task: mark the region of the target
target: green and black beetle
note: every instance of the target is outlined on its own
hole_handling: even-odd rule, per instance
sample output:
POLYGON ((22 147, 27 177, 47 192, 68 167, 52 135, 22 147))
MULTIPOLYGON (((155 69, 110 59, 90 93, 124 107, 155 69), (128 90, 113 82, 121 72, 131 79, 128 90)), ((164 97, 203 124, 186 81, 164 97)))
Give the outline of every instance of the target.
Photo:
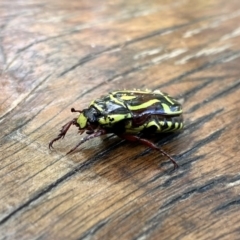
POLYGON ((72 149, 67 154, 72 152, 83 143, 93 138, 107 134, 113 133, 122 138, 131 141, 138 141, 151 148, 159 151, 170 159, 174 165, 174 168, 178 167, 177 163, 166 153, 149 140, 142 138, 142 136, 166 132, 170 132, 179 130, 183 128, 182 108, 181 104, 167 94, 163 93, 158 90, 153 91, 147 90, 125 90, 121 91, 115 91, 93 101, 87 109, 79 110, 71 109, 72 112, 80 112, 78 118, 75 118, 63 126, 60 132, 60 134, 49 143, 49 148, 53 148, 53 143, 58 140, 64 137, 71 125, 78 126, 80 135, 85 131, 87 135, 72 149))

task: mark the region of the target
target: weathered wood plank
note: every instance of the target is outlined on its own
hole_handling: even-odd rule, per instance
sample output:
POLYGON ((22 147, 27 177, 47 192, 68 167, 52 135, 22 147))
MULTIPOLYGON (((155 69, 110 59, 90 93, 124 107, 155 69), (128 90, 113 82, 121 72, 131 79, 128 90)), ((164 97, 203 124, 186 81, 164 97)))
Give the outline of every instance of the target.
POLYGON ((0 167, 0 239, 160 239, 239 239, 240 203, 239 148, 240 122, 240 43, 240 2, 235 0, 225 1, 154 1, 148 2, 139 0, 106 2, 92 1, 44 1, 31 0, 23 2, 1 1, 0 6, 0 68, 1 72, 0 89, 0 123, 1 136, 0 145, 1 156, 0 167), (127 89, 138 88, 160 89, 179 99, 183 103, 186 126, 182 133, 158 137, 153 140, 176 159, 181 168, 171 173, 172 163, 157 153, 137 144, 127 143, 115 137, 95 139, 83 145, 76 153, 66 156, 66 152, 80 140, 74 126, 62 141, 56 142, 54 151, 48 151, 48 142, 56 135, 63 124, 76 116, 69 111, 71 107, 84 108, 95 98, 113 89, 127 89))

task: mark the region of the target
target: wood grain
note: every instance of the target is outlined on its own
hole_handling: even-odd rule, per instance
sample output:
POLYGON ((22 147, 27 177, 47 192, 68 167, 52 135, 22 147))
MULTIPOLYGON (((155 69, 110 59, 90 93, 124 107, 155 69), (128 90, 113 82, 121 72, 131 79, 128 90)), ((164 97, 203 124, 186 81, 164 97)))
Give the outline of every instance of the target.
POLYGON ((42 0, 12 1, 3 0, 0 4, 0 123, 1 138, 0 143, 1 158, 0 165, 0 239, 174 239, 240 239, 240 166, 239 162, 240 136, 240 2, 236 0, 225 1, 221 0, 197 1, 184 0, 172 1, 154 0, 149 2, 141 0, 119 1, 46 1, 42 0), (80 139, 76 128, 72 127, 65 139, 56 143, 54 151, 48 151, 48 142, 57 135, 62 125, 77 115, 69 111, 71 107, 83 109, 94 99, 112 90, 140 88, 160 89, 179 99, 184 105, 185 130, 181 133, 157 137, 153 140, 176 159, 180 168, 172 173, 173 166, 168 159, 140 145, 125 142, 115 137, 106 137, 92 140, 80 147, 76 154, 65 155, 80 139))

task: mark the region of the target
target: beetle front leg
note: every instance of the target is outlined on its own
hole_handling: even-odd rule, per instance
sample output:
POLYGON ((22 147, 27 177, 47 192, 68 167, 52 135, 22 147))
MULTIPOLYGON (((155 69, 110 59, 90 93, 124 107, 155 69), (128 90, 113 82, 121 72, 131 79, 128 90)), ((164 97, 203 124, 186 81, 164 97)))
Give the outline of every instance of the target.
POLYGON ((93 138, 101 136, 107 134, 107 131, 104 129, 99 129, 99 130, 85 137, 73 148, 65 155, 67 155, 71 153, 77 149, 80 145, 89 140, 93 138))
POLYGON ((164 151, 155 145, 155 144, 148 140, 143 138, 141 138, 135 135, 127 134, 119 134, 118 136, 121 138, 125 139, 129 141, 136 142, 136 141, 140 142, 145 145, 151 148, 152 149, 159 151, 164 155, 170 159, 174 166, 174 171, 177 167, 178 169, 178 165, 172 157, 164 151))
POLYGON ((62 138, 64 138, 64 137, 72 124, 76 124, 76 120, 78 119, 75 118, 63 126, 61 130, 60 131, 59 135, 51 141, 50 141, 49 145, 49 149, 53 149, 53 143, 58 140, 62 138))

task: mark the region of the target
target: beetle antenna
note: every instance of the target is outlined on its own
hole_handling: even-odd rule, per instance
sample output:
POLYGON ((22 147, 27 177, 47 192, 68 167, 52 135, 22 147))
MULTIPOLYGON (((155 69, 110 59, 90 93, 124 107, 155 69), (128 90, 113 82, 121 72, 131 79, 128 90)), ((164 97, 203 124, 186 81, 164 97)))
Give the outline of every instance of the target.
POLYGON ((79 110, 75 110, 75 108, 71 108, 71 112, 77 112, 82 113, 84 111, 79 110))

